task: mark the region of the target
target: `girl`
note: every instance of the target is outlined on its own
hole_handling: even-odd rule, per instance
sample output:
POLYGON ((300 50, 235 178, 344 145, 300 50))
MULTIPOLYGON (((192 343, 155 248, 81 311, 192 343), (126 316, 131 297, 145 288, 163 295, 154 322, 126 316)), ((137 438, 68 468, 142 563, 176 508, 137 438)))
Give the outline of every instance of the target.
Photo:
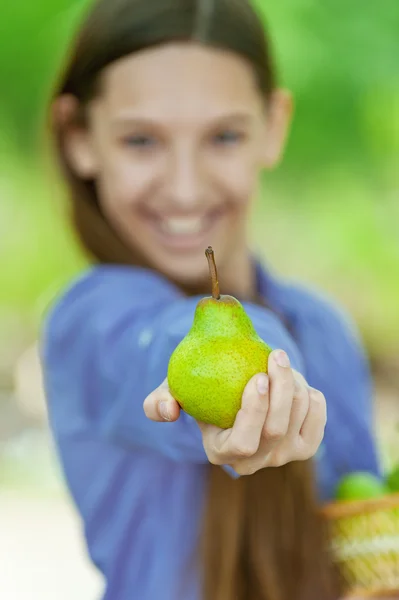
POLYGON ((70 193, 75 230, 95 265, 70 286, 48 315, 43 338, 43 361, 50 420, 70 490, 82 517, 90 556, 106 578, 106 600, 335 600, 345 591, 328 550, 328 541, 318 514, 318 503, 331 498, 338 478, 348 471, 358 469, 379 472, 372 437, 369 369, 352 326, 330 303, 307 290, 276 278, 252 253, 247 234, 248 216, 261 171, 275 167, 283 150, 291 113, 290 95, 278 89, 269 44, 259 17, 247 0, 100 0, 92 9, 76 41, 54 99, 53 128, 59 157, 70 193), (199 297, 211 293, 204 250, 209 244, 215 248, 222 291, 241 299, 260 336, 274 348, 267 369, 249 381, 233 429, 224 431, 199 423, 181 411, 168 390, 166 375, 170 355, 189 330, 199 297), (327 397, 330 420, 314 474, 310 463, 324 435, 327 397))

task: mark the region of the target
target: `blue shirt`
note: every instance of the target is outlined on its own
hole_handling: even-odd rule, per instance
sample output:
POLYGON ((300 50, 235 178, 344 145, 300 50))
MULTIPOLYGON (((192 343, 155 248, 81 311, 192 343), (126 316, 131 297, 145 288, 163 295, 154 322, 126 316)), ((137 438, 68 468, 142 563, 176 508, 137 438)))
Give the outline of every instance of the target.
MULTIPOLYGON (((44 329, 42 351, 45 382, 51 425, 69 488, 83 521, 90 557, 104 575, 106 582, 105 600, 200 600, 199 583, 195 572, 190 570, 191 559, 197 543, 208 470, 208 463, 196 422, 184 412, 175 423, 156 423, 146 419, 143 410, 143 399, 166 378, 169 356, 191 327, 198 297, 188 298, 165 279, 150 270, 119 266, 99 266, 91 269, 73 283, 49 313, 44 329)), ((353 325, 330 301, 298 285, 278 280, 257 265, 259 291, 274 311, 248 303, 243 303, 258 333, 271 347, 284 349, 289 355, 293 367, 303 373, 309 384, 325 393, 328 407, 328 422, 322 448, 316 461, 320 502, 331 499, 338 479, 351 470, 379 471, 372 431, 372 390, 367 362, 353 325), (290 325, 288 331, 276 314, 282 315, 290 325)))

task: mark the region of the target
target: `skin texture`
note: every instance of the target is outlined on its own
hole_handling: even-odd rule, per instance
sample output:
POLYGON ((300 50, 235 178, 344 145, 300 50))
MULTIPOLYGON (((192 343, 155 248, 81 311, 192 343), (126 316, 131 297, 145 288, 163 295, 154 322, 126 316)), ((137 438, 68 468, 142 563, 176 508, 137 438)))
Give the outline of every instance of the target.
POLYGON ((251 296, 253 283, 247 239, 247 221, 258 186, 258 176, 261 170, 272 168, 279 159, 290 120, 291 102, 289 94, 279 90, 267 101, 259 92, 252 70, 242 58, 223 50, 214 50, 189 43, 168 45, 129 56, 110 65, 103 73, 101 92, 88 106, 88 128, 73 122, 78 109, 74 97, 62 96, 55 106, 56 119, 66 128, 66 145, 71 165, 83 179, 96 179, 100 205, 104 213, 120 236, 144 255, 153 268, 179 282, 191 284, 207 278, 208 272, 203 254, 206 247, 212 245, 217 256, 221 285, 237 297, 251 296), (170 218, 204 220, 199 234, 178 235, 161 231, 170 218))
POLYGON ((189 333, 179 345, 171 357, 168 370, 168 382, 172 395, 186 412, 198 420, 225 429, 232 427, 241 405, 241 400, 246 384, 254 375, 267 369, 267 361, 271 350, 258 336, 242 305, 235 299, 223 296, 218 300, 210 297, 200 301, 196 310, 193 326, 189 333))
MULTIPOLYGON (((247 233, 248 220, 261 172, 275 167, 282 154, 292 111, 291 95, 278 89, 267 99, 260 93, 251 65, 232 52, 203 47, 192 43, 175 43, 130 55, 108 66, 103 73, 100 91, 84 110, 87 119, 82 123, 78 99, 68 95, 59 97, 54 106, 55 127, 61 130, 68 162, 77 175, 86 180, 95 180, 100 207, 114 229, 127 245, 140 251, 154 270, 184 285, 208 281, 208 269, 203 252, 211 244, 218 259, 218 269, 221 288, 242 300, 254 298, 255 286, 247 233), (169 225, 176 219, 195 219, 201 226, 194 236, 169 225)), ((241 474, 250 474, 267 466, 278 466, 294 460, 306 460, 315 454, 323 437, 326 420, 326 402, 322 393, 308 387, 303 377, 290 368, 289 359, 283 351, 274 351, 269 356, 267 365, 246 384, 240 406, 232 428, 224 429, 198 421, 209 462, 216 464, 231 464, 241 474)), ((157 421, 173 421, 179 418, 180 406, 171 394, 166 380, 143 402, 147 418, 157 421)))
MULTIPOLYGON (((267 369, 269 374, 260 373, 251 378, 245 387, 241 401, 241 407, 237 414, 233 427, 225 429, 198 421, 203 440, 204 448, 210 462, 216 465, 231 465, 239 475, 250 475, 263 468, 280 466, 291 461, 306 460, 316 453, 323 438, 327 418, 325 397, 321 392, 309 387, 301 374, 291 369, 288 356, 282 350, 275 350, 269 356, 267 369)), ((181 410, 179 405, 170 393, 167 378, 163 383, 145 399, 144 410, 148 418, 157 422, 177 421, 181 410)))

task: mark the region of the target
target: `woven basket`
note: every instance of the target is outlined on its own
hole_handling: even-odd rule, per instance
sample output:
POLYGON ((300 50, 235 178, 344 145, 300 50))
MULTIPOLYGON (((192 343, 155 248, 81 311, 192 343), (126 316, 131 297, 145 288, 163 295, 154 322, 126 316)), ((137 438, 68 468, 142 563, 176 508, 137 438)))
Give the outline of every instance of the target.
POLYGON ((348 597, 375 598, 399 598, 399 493, 364 501, 334 502, 323 507, 322 511, 330 524, 334 555, 341 568, 349 587, 350 593, 348 597))

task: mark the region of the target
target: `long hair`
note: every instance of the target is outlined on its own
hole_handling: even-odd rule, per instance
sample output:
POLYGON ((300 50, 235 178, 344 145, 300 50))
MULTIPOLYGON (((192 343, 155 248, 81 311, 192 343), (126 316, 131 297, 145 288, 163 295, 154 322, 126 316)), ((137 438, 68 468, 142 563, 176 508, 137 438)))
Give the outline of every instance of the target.
MULTIPOLYGON (((234 480, 219 467, 210 466, 209 485, 199 550, 203 600, 332 600, 337 600, 342 593, 340 579, 329 551, 328 534, 318 510, 311 460, 262 470, 253 475, 234 480)), ((123 57, 141 50, 174 41, 193 41, 210 47, 226 49, 244 57, 254 70, 260 90, 265 98, 269 98, 276 86, 274 69, 269 42, 263 23, 248 0, 99 0, 91 7, 75 40, 53 97, 67 93, 75 96, 83 108, 99 91, 99 76, 106 66, 123 57)), ((81 180, 69 165, 64 147, 62 131, 53 126, 52 132, 59 163, 68 186, 73 225, 83 246, 92 260, 96 262, 146 266, 144 257, 124 244, 99 210, 94 183, 81 180)), ((192 294, 192 289, 184 289, 186 294, 192 294)))

